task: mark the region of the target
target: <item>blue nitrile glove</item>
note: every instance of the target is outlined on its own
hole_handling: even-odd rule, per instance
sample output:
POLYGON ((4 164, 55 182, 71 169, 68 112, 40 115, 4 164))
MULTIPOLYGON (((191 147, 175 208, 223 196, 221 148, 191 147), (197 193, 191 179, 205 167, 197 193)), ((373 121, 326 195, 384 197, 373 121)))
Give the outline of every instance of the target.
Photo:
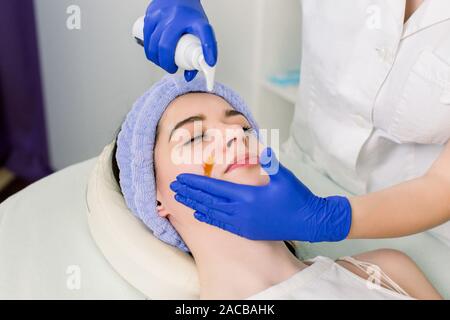
MULTIPOLYGON (((153 0, 148 7, 144 22, 144 47, 147 58, 165 70, 170 73, 175 73, 178 68, 175 63, 175 51, 178 41, 182 35, 188 33, 196 36, 201 40, 205 61, 211 66, 215 66, 217 59, 217 45, 213 29, 209 23, 207 17, 199 0, 153 0)), ((190 82, 197 74, 196 70, 185 71, 185 79, 190 82)))
POLYGON ((290 171, 279 163, 271 148, 262 153, 269 157, 269 161, 264 164, 259 160, 264 169, 269 173, 267 168, 273 168, 274 163, 279 164, 279 170, 274 174, 270 176, 270 182, 263 186, 251 186, 232 183, 199 175, 189 174, 180 174, 170 187, 175 193, 176 200, 196 210, 194 214, 197 220, 207 223, 252 240, 294 240, 315 242, 324 241, 339 241, 345 239, 350 231, 351 221, 351 207, 348 199, 341 196, 333 196, 324 198, 316 196, 290 171))

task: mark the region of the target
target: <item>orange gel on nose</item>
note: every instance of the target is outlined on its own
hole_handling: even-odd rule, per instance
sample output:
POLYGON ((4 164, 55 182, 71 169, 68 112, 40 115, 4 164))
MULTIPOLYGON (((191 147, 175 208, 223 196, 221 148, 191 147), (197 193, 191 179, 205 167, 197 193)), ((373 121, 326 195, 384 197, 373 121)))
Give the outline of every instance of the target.
POLYGON ((211 176, 213 165, 214 167, 214 158, 211 154, 203 165, 204 175, 208 176, 209 177, 211 176))

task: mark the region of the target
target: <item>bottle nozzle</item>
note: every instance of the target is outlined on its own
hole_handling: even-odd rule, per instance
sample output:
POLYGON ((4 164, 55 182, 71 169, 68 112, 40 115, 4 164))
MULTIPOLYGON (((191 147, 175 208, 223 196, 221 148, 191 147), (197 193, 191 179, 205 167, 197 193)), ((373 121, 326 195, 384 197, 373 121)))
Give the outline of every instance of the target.
POLYGON ((215 67, 212 67, 207 64, 203 56, 203 54, 200 59, 199 63, 201 70, 204 74, 206 80, 207 90, 211 92, 214 88, 215 76, 215 67))
MULTIPOLYGON (((195 36, 191 34, 185 34, 180 39, 177 45, 174 58, 177 66, 185 70, 198 70, 204 73, 207 90, 211 92, 214 88, 215 76, 215 68, 208 65, 205 60, 203 54, 200 40, 195 36)), ((133 36, 139 45, 144 46, 144 35, 143 33, 145 17, 143 16, 138 19, 133 26, 133 36)))

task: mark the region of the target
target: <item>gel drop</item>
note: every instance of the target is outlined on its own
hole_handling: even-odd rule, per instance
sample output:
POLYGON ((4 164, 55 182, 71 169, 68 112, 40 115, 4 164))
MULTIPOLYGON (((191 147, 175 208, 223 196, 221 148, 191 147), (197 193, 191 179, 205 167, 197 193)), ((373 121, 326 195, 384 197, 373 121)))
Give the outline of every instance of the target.
POLYGON ((204 175, 208 177, 211 177, 212 170, 214 165, 214 158, 211 154, 203 165, 204 175))

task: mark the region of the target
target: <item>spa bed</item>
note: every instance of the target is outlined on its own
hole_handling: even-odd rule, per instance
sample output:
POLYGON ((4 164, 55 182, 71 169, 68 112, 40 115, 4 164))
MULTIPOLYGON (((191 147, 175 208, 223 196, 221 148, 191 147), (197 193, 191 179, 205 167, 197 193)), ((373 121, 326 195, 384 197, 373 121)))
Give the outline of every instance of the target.
MULTIPOLYGON (((191 258, 179 250, 169 246, 154 238, 140 222, 127 210, 110 173, 111 144, 103 150, 100 156, 68 167, 31 185, 0 204, 0 299, 198 299, 198 287, 195 266, 191 258)), ((450 249, 444 242, 427 232, 397 239, 375 240, 354 240, 337 243, 324 243, 320 244, 298 243, 298 255, 302 258, 309 258, 318 255, 337 257, 383 247, 400 249, 412 257, 424 271, 435 286, 446 299, 450 298, 450 249)), ((281 162, 292 170, 314 191, 324 195, 345 192, 305 163, 296 161, 284 153, 280 153, 281 162)))

